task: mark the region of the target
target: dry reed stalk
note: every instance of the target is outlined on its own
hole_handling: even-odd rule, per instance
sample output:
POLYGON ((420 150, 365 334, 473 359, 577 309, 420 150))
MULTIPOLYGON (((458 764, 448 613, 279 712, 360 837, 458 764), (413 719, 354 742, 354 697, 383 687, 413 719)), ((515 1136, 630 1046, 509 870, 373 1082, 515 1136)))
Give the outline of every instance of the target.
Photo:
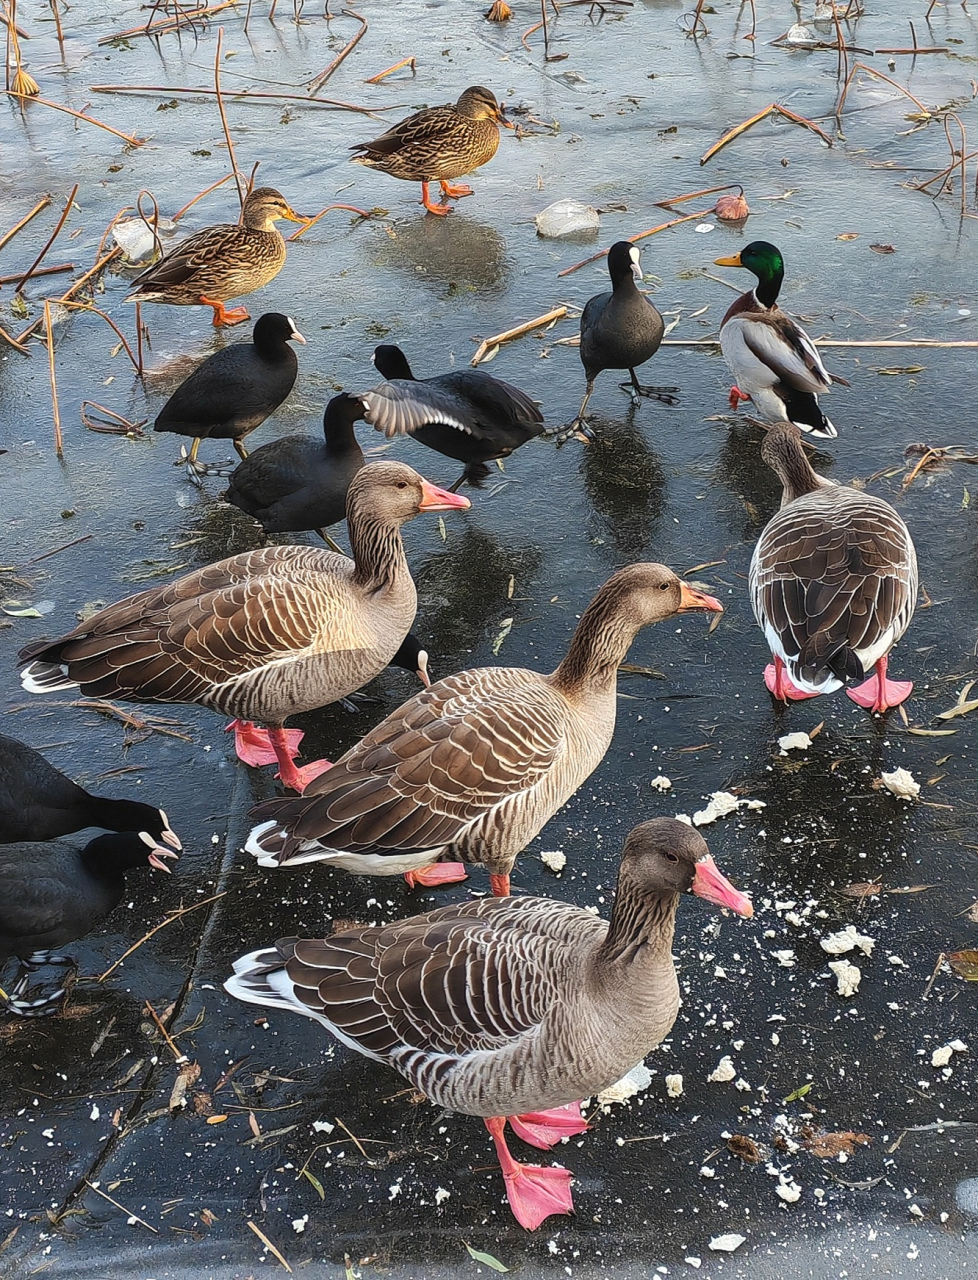
POLYGON ((10 334, 0 325, 0 338, 9 344, 14 349, 23 354, 30 354, 28 348, 10 334))
POLYGON ((0 12, 0 21, 8 30, 13 29, 17 37, 24 40, 31 39, 28 32, 11 21, 4 13, 0 12))
POLYGON ((20 293, 54 242, 61 230, 73 206, 74 200, 80 184, 76 183, 71 190, 62 212, 51 235, 27 272, 20 278, 14 293, 20 293))
POLYGON ((262 1242, 265 1246, 277 1259, 289 1274, 293 1273, 291 1267, 279 1250, 258 1226, 251 1219, 247 1219, 247 1225, 262 1242))
POLYGON ((361 219, 370 220, 375 216, 373 212, 364 210, 348 204, 331 204, 309 219, 295 232, 288 237, 288 242, 298 240, 310 229, 328 212, 335 209, 344 210, 356 213, 361 219))
MULTIPOLYGON (((125 336, 112 319, 104 312, 90 303, 85 303, 64 299, 60 299, 56 304, 69 308, 89 311, 101 317, 114 331, 130 359, 137 374, 142 376, 143 370, 141 362, 133 353, 128 341, 125 336)), ((45 306, 49 306, 50 300, 47 300, 45 306)))
POLYGON ((159 1234, 158 1230, 143 1219, 92 1183, 85 1178, 85 1185, 96 1194, 114 1206, 127 1216, 127 1219, 138 1223, 155 1234, 159 1234))
MULTIPOLYGON (((224 96, 234 99, 243 98, 288 101, 300 106, 317 105, 364 114, 378 120, 384 119, 376 110, 339 100, 291 94, 241 90, 228 93, 225 89, 224 96)), ((203 87, 143 86, 139 85, 89 85, 90 92, 103 93, 150 93, 168 97, 176 95, 201 96, 214 96, 215 90, 203 87)))
MULTIPOLYGON (((28 100, 34 103, 47 106, 57 111, 63 112, 104 130, 122 139, 133 147, 141 147, 147 140, 138 138, 116 129, 94 118, 83 113, 39 97, 32 97, 28 100)), ((7 90, 10 96, 22 97, 11 90, 7 90)))
POLYGON ((131 36, 147 36, 171 33, 186 25, 191 25, 199 18, 206 20, 221 11, 237 4, 239 0, 223 0, 223 2, 212 6, 206 2, 196 9, 173 17, 168 17, 101 38, 97 43, 100 47, 131 36))
POLYGON ((908 90, 889 77, 862 62, 855 62, 842 88, 838 102, 833 113, 838 121, 845 103, 850 85, 856 73, 861 70, 885 82, 912 101, 929 121, 932 117, 932 113, 908 90))
POLYGON ((103 982, 134 952, 138 949, 155 934, 166 927, 177 919, 217 900, 226 895, 226 890, 186 907, 172 912, 160 923, 151 929, 116 960, 96 979, 99 983, 103 982))
MULTIPOLYGON (((368 28, 368 21, 358 13, 348 8, 343 8, 340 13, 361 22, 360 30, 348 41, 346 45, 321 74, 309 83, 309 95, 315 95, 328 80, 335 71, 350 54, 365 34, 368 28)), ((327 20, 331 16, 327 11, 327 20)))
POLYGON ((680 195, 674 198, 654 202, 656 206, 668 209, 672 206, 693 199, 737 188, 743 196, 743 184, 733 183, 727 184, 680 195))
MULTIPOLYGON (((73 263, 66 264, 62 264, 37 268, 32 271, 32 277, 56 274, 76 269, 73 263)), ((0 286, 20 280, 23 277, 18 273, 0 277, 0 286)))
POLYGON ((395 72, 407 66, 411 69, 412 75, 416 75, 416 58, 412 56, 400 61, 364 81, 365 84, 378 84, 385 78, 395 72))
POLYGON ((914 46, 910 48, 903 47, 899 48, 877 48, 873 52, 878 55, 886 54, 889 55, 909 55, 942 53, 946 54, 950 52, 949 46, 914 46))
POLYGON ((178 212, 173 215, 172 221, 176 222, 198 202, 205 196, 214 190, 218 188, 235 177, 235 173, 229 173, 219 180, 211 184, 183 206, 178 212))
MULTIPOLYGON (((121 248, 116 246, 106 254, 98 257, 95 264, 76 281, 70 287, 65 294, 58 298, 49 300, 56 305, 66 305, 87 282, 103 270, 109 263, 122 254, 121 248)), ((17 342, 23 343, 39 329, 43 322, 39 317, 17 337, 17 342)))
POLYGON ((41 198, 31 211, 22 218, 19 222, 0 238, 0 251, 4 248, 7 243, 51 202, 52 198, 49 194, 41 198))
POLYGON ((472 367, 478 365, 492 348, 520 337, 539 328, 545 327, 568 315, 568 307, 560 305, 547 313, 483 341, 469 362, 472 367))
POLYGON ((64 459, 63 439, 58 401, 55 364, 53 327, 51 315, 51 305, 49 300, 45 300, 44 307, 44 321, 46 330, 51 394, 56 455, 59 460, 64 459))
POLYGON ((65 52, 64 37, 60 13, 58 6, 57 0, 49 0, 50 7, 54 18, 62 63, 65 59, 65 52))
POLYGON ((702 35, 708 35, 708 29, 705 22, 702 17, 702 10, 704 6, 705 0, 697 0, 696 7, 693 16, 693 22, 686 35, 695 37, 697 34, 697 27, 702 26, 702 35))
MULTIPOLYGON (((635 243, 662 231, 694 219, 708 216, 714 211, 710 209, 705 211, 699 211, 676 218, 628 238, 630 243, 635 243)), ((609 249, 604 249, 588 257, 557 273, 559 278, 572 274, 583 267, 597 261, 607 256, 609 249)))
POLYGON ((792 111, 778 103, 773 102, 759 112, 737 125, 726 134, 702 156, 699 162, 702 167, 726 145, 771 114, 779 114, 790 120, 807 128, 819 136, 830 147, 834 146, 832 140, 811 120, 792 111))
POLYGON ((223 44, 224 27, 219 27, 218 32, 214 68, 215 94, 228 150, 232 169, 239 197, 239 201, 242 211, 245 198, 244 190, 238 168, 232 140, 222 99, 220 80, 220 60, 223 44))
POLYGON ((141 429, 148 419, 136 423, 129 420, 97 402, 87 400, 83 400, 80 407, 80 416, 84 427, 96 433, 120 435, 132 435, 144 438, 145 434, 141 429), (112 421, 106 422, 91 418, 88 414, 87 409, 96 409, 118 425, 113 425, 112 421))

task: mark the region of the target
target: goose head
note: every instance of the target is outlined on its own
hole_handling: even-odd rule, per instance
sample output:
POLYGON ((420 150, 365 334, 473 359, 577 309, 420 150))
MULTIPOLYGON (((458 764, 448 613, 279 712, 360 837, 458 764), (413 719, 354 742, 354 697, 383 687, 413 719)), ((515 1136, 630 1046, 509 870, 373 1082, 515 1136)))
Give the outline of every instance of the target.
POLYGON ((620 873, 621 883, 627 885, 630 892, 644 897, 661 898, 684 893, 692 893, 713 905, 728 909, 749 919, 753 914, 753 906, 749 898, 735 888, 717 868, 704 839, 696 829, 676 819, 658 818, 635 826, 626 838, 620 873))
POLYGON ((430 483, 412 468, 397 461, 381 461, 368 464, 361 468, 350 483, 347 499, 347 516, 398 527, 421 513, 470 508, 471 503, 464 496, 452 493, 430 483))

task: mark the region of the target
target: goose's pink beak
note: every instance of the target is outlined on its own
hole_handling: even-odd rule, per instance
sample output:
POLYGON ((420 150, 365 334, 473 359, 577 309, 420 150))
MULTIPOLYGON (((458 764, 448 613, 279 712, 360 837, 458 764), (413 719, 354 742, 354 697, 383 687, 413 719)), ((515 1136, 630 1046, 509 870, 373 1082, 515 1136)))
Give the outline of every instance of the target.
POLYGON ((702 609, 720 613, 724 612, 722 604, 716 598, 689 586, 684 582, 680 582, 681 600, 679 610, 681 612, 697 609, 702 609))
POLYGON ((729 909, 746 918, 753 917, 753 905, 749 898, 735 888, 717 868, 712 856, 708 854, 696 863, 694 878, 691 889, 694 894, 715 905, 729 909))
POLYGON ((468 509, 471 505, 469 499, 461 495, 450 492, 432 484, 422 478, 422 488, 423 496, 418 510, 425 511, 434 511, 454 509, 468 509))

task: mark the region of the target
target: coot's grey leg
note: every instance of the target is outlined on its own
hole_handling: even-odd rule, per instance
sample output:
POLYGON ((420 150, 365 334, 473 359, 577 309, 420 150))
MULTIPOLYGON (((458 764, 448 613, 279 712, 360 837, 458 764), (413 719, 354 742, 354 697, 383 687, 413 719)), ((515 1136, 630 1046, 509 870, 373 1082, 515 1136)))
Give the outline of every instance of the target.
POLYGON ((639 383, 634 368, 629 368, 630 382, 623 382, 619 384, 621 388, 628 390, 632 399, 633 403, 637 404, 640 397, 654 398, 665 404, 674 405, 679 403, 677 393, 680 388, 665 386, 648 386, 639 383))

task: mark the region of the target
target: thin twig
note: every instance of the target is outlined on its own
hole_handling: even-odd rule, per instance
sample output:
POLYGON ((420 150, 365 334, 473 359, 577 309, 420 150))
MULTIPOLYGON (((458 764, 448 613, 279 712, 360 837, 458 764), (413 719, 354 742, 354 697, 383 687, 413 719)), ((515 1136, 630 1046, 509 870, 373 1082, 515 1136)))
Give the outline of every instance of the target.
POLYGON ((132 1211, 128 1209, 119 1202, 92 1183, 86 1178, 84 1180, 86 1185, 98 1195, 110 1203, 126 1215, 130 1219, 137 1222, 155 1234, 159 1234, 158 1230, 132 1211))
POLYGON ((292 1269, 282 1254, 278 1249, 258 1226, 249 1218, 247 1225, 258 1237, 266 1247, 278 1260, 288 1273, 292 1274, 292 1269))
POLYGON ((136 436, 143 438, 145 434, 141 429, 149 419, 141 420, 137 423, 129 420, 97 402, 84 399, 80 407, 80 416, 84 426, 92 432, 120 435, 136 436), (113 427, 112 422, 100 422, 89 417, 87 411, 88 407, 97 410, 119 425, 113 427))
POLYGON ((802 125, 818 135, 831 148, 833 144, 831 138, 812 121, 792 111, 778 103, 773 102, 730 130, 702 156, 699 163, 703 166, 726 145, 771 114, 779 114, 792 121, 802 125))
POLYGON ((65 62, 65 50, 64 37, 60 13, 58 6, 57 0, 48 0, 53 14, 56 27, 56 31, 62 62, 65 62))
MULTIPOLYGON (((685 215, 654 227, 629 238, 629 243, 634 243, 677 225, 691 220, 708 216, 713 210, 707 210, 685 215)), ((609 249, 604 249, 579 262, 557 273, 559 278, 569 275, 586 266, 607 256, 609 249)))
POLYGON ((35 269, 45 256, 62 229, 67 218, 73 206, 74 200, 80 184, 76 183, 73 187, 66 202, 63 210, 52 233, 28 270, 20 278, 14 293, 20 293, 27 282, 31 277, 35 269))
MULTIPOLYGON (((50 275, 64 273, 75 269, 75 264, 71 263, 36 268, 32 272, 33 277, 50 275)), ((0 286, 18 281, 23 278, 19 272, 14 274, 0 277, 0 286)))
POLYGON ((90 533, 81 536, 40 555, 32 558, 24 562, 24 567, 38 563, 64 551, 88 541, 95 535, 90 533))
POLYGON ((56 455, 59 460, 64 459, 63 440, 58 402, 55 363, 53 328, 51 313, 51 305, 49 300, 45 300, 44 307, 44 317, 47 339, 49 370, 56 455))
POLYGON ((155 934, 166 927, 177 919, 217 900, 227 894, 226 890, 186 907, 170 913, 164 920, 152 928, 131 946, 98 977, 97 982, 102 983, 135 951, 139 948, 155 934))
POLYGON ((5 330, 1 325, 0 328, 0 338, 7 342, 13 348, 21 353, 30 355, 30 350, 5 330))
POLYGON ((40 199, 31 211, 27 214, 9 231, 0 238, 0 250, 2 250, 8 242, 36 216, 51 203, 52 198, 49 194, 40 199))
POLYGON ((409 66, 413 75, 416 75, 416 58, 413 55, 400 61, 364 81, 365 84, 379 84, 383 79, 404 67, 409 66))
POLYGON ((941 952, 938 957, 936 964, 929 980, 921 997, 921 1000, 926 1000, 947 957, 945 953, 941 952))
POLYGON ((146 1000, 143 1007, 148 1012, 164 1038, 167 1045, 173 1054, 176 1063, 181 1064, 189 1061, 187 1055, 182 1053, 172 1038, 150 1001, 146 1000))
POLYGON ((889 77, 864 63, 858 62, 853 65, 842 89, 834 112, 835 118, 839 119, 846 100, 850 84, 858 71, 862 70, 888 84, 910 99, 927 119, 933 118, 931 114, 919 99, 908 90, 889 77))
MULTIPOLYGON (((384 118, 373 109, 339 100, 292 94, 243 90, 222 90, 225 97, 282 101, 288 101, 300 106, 313 105, 325 106, 367 115, 378 120, 384 118)), ((99 85, 90 87, 91 92, 102 93, 135 94, 146 93, 170 97, 178 95, 205 96, 214 96, 214 89, 202 87, 143 86, 131 85, 99 85)))
POLYGON ((76 118, 96 126, 116 136, 121 138, 133 147, 141 147, 146 140, 127 134, 108 125, 84 113, 50 101, 37 96, 29 96, 18 94, 9 91, 9 96, 14 97, 23 102, 29 102, 49 107, 55 110, 64 112, 76 118))
MULTIPOLYGON (((359 14, 350 8, 345 8, 340 11, 345 16, 353 18, 361 23, 360 29, 348 42, 322 73, 309 83, 309 93, 315 96, 335 71, 354 49, 368 29, 368 21, 359 14)), ((327 18, 330 16, 327 10, 327 18)))
POLYGON ((206 2, 195 10, 185 12, 175 17, 168 17, 155 22, 151 22, 101 38, 98 42, 99 47, 132 36, 145 36, 162 34, 178 30, 181 26, 191 24, 198 19, 206 20, 219 12, 236 4, 239 0, 225 0, 221 3, 211 6, 206 2))
POLYGON ((338 209, 356 213, 362 220, 370 220, 380 216, 372 211, 364 210, 356 206, 345 204, 331 204, 315 215, 288 237, 289 242, 299 239, 310 229, 329 211, 338 209))
POLYGON ((541 316, 510 329, 483 341, 470 361, 470 365, 475 366, 481 362, 492 348, 506 342, 520 337, 536 329, 547 326, 566 316, 568 312, 567 306, 561 305, 541 316))
POLYGON ((243 211, 245 195, 236 160, 231 134, 229 128, 222 98, 220 80, 220 61, 223 43, 224 27, 219 27, 218 32, 214 68, 215 94, 234 176, 238 192, 240 205, 243 211))

